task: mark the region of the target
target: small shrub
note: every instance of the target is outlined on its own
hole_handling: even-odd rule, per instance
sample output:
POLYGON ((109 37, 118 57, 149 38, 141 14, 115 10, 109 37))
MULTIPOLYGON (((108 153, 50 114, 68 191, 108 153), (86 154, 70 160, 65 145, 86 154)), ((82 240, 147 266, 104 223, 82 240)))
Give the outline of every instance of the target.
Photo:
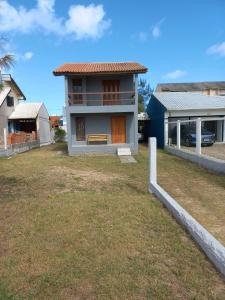
POLYGON ((57 142, 61 142, 65 141, 65 139, 66 133, 64 129, 59 128, 55 128, 54 140, 57 142))

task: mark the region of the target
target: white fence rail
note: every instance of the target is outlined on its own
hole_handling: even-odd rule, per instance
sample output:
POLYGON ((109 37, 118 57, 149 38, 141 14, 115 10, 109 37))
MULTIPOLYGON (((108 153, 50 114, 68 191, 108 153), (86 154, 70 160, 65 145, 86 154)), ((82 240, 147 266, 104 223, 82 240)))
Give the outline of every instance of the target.
POLYGON ((181 130, 181 126, 188 123, 189 124, 193 124, 193 122, 196 126, 195 133, 196 134, 195 151, 197 155, 201 155, 202 153, 202 123, 208 121, 206 122, 215 121, 222 121, 223 123, 222 127, 221 128, 221 135, 222 137, 221 142, 225 143, 225 117, 217 117, 219 118, 211 117, 204 118, 200 118, 189 120, 185 120, 169 121, 165 121, 165 146, 170 146, 169 129, 169 125, 172 125, 170 124, 176 125, 176 147, 179 151, 181 148, 181 143, 182 137, 181 130))
POLYGON ((170 196, 162 187, 158 185, 157 180, 157 163, 156 142, 156 138, 149 138, 149 191, 155 194, 159 200, 160 200, 175 218, 178 222, 182 224, 194 239, 210 260, 220 272, 225 277, 225 247, 211 234, 199 223, 182 207, 177 203, 175 199, 170 196))

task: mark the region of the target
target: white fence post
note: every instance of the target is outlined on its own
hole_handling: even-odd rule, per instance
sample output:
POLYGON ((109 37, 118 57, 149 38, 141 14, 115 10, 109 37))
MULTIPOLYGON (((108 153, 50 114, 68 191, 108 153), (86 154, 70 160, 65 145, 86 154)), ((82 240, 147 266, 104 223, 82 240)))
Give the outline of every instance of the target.
POLYGON ((164 144, 166 146, 169 144, 168 139, 168 120, 167 118, 164 122, 164 133, 165 137, 164 144))
POLYGON ((223 122, 223 139, 222 140, 224 144, 225 142, 225 119, 223 122))
POLYGON ((149 190, 151 193, 151 184, 156 184, 157 182, 157 154, 156 139, 155 137, 151 137, 150 139, 149 137, 149 190))
POLYGON ((180 130, 180 120, 178 120, 177 123, 177 149, 180 149, 181 144, 180 143, 180 137, 181 139, 180 130))
POLYGON ((4 130, 4 149, 7 150, 7 132, 5 127, 4 130))
POLYGON ((196 153, 197 155, 201 155, 201 118, 197 118, 196 123, 196 153))

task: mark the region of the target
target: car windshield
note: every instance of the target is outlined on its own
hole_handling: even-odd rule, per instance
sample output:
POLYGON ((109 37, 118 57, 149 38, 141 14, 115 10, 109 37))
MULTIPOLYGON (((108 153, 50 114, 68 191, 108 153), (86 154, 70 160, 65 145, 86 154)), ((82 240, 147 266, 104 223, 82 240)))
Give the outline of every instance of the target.
MULTIPOLYGON (((183 127, 183 131, 181 128, 182 133, 196 134, 196 126, 195 122, 192 122, 188 125, 181 126, 183 127)), ((202 124, 201 131, 202 134, 212 134, 212 132, 211 132, 204 127, 204 124, 202 124)))

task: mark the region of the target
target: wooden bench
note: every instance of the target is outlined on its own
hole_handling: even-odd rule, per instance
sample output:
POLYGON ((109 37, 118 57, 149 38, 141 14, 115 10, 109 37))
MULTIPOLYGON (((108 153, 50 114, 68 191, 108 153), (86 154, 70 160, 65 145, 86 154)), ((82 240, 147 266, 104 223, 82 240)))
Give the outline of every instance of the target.
POLYGON ((101 144, 107 144, 108 140, 108 135, 106 134, 89 134, 87 137, 87 143, 90 144, 94 143, 101 144))

